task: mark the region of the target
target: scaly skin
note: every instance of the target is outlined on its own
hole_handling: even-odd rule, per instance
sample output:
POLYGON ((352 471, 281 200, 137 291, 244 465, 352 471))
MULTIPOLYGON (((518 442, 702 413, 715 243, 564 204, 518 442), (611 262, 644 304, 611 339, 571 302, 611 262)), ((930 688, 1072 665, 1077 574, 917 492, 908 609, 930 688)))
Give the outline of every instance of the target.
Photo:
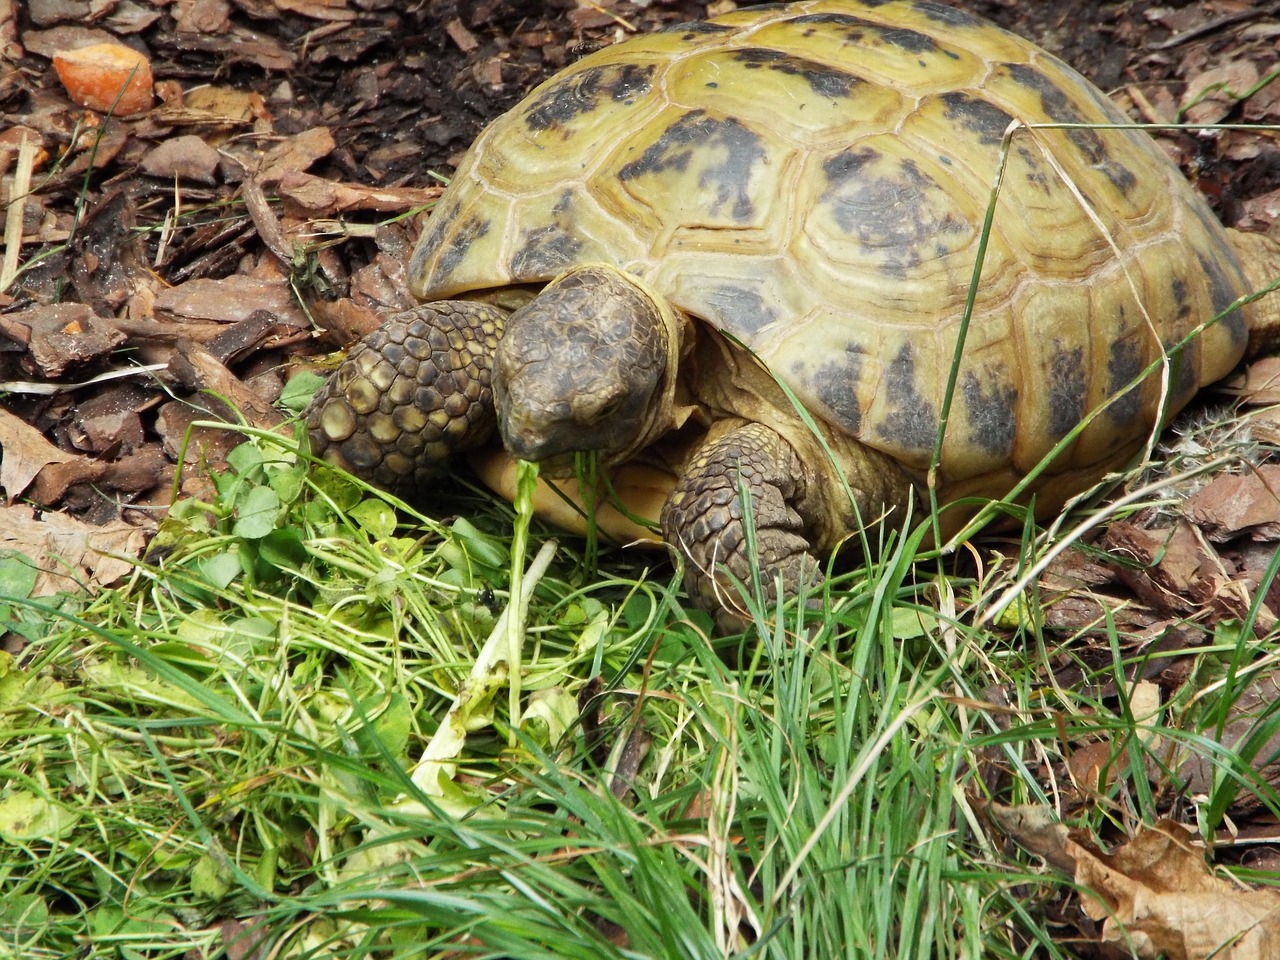
POLYGON ((357 344, 304 413, 313 454, 391 491, 410 492, 444 469, 454 455, 479 446, 492 438, 495 422, 491 382, 494 354, 506 324, 505 312, 487 304, 465 301, 438 301, 389 317, 382 326, 357 344))
POLYGON ((661 306, 651 293, 613 267, 585 266, 565 274, 542 290, 536 298, 510 316, 495 359, 493 387, 503 445, 514 457, 543 463, 563 461, 575 451, 597 451, 607 464, 616 463, 647 443, 652 436, 665 432, 666 424, 654 422, 663 415, 662 391, 669 359, 668 331, 661 306))
POLYGON ((685 557, 685 587, 700 607, 715 612, 718 629, 726 633, 741 629, 749 619, 741 607, 741 596, 733 581, 750 584, 752 565, 759 565, 765 601, 777 601, 779 579, 784 596, 795 596, 804 585, 815 587, 822 579, 821 566, 811 552, 810 523, 796 508, 804 502, 806 470, 791 446, 773 430, 760 423, 748 423, 703 444, 687 464, 661 515, 664 540, 685 557), (743 491, 751 508, 754 531, 754 553, 750 552, 744 515, 743 491))

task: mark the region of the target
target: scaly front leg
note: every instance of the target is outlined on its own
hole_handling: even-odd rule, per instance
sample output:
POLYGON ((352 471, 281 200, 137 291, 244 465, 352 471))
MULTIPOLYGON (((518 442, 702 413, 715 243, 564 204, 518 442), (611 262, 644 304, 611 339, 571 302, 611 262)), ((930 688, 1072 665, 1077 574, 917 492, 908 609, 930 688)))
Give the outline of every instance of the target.
POLYGON ((492 360, 506 321, 506 313, 490 305, 465 301, 439 301, 388 317, 384 324, 355 345, 304 414, 313 453, 382 488, 398 492, 411 492, 446 467, 452 456, 483 444, 493 435, 496 422, 491 387, 492 360))
POLYGON ((663 539, 684 556, 686 589, 697 604, 715 614, 718 627, 725 633, 741 629, 749 619, 744 614, 741 596, 725 573, 743 583, 750 583, 753 562, 759 564, 766 601, 776 601, 779 577, 784 597, 797 595, 803 585, 814 586, 822 581, 821 566, 812 554, 805 521, 798 507, 804 496, 804 470, 794 449, 779 434, 760 423, 748 423, 704 443, 693 456, 662 511, 663 539), (741 491, 746 491, 754 525, 754 556, 748 548, 741 491))

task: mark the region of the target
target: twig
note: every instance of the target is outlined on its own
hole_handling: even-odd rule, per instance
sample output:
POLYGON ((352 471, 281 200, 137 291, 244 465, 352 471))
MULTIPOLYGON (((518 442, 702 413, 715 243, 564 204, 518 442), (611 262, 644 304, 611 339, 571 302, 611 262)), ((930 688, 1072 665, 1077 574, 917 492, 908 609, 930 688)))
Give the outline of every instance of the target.
POLYGON ((1280 11, 1280 2, 1273 2, 1257 9, 1243 10, 1226 14, 1174 35, 1162 42, 1150 45, 1149 49, 1160 51, 1174 47, 1234 24, 1271 15, 1280 11))
POLYGON ((19 146, 14 176, 10 187, 5 219, 3 260, 0 264, 0 292, 6 291, 17 275, 21 247, 25 205, 31 182, 36 146, 24 131, 19 146))

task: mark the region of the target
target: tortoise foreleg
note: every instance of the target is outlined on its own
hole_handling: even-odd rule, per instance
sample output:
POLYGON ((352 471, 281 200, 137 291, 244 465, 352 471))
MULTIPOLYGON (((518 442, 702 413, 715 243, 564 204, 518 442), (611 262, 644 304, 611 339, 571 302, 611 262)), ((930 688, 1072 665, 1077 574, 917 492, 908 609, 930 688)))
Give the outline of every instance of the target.
POLYGON ((804 496, 804 469, 794 449, 776 432, 760 423, 749 423, 705 442, 693 456, 664 507, 661 520, 665 541, 684 556, 686 589, 698 605, 714 613, 721 630, 741 629, 746 620, 740 595, 731 580, 750 584, 753 563, 759 565, 765 601, 776 601, 779 581, 784 596, 794 596, 804 584, 814 585, 822 581, 821 566, 812 554, 805 521, 797 508, 804 496), (749 505, 754 531, 754 553, 750 549, 744 517, 744 502, 749 505))
POLYGON ((407 492, 444 468, 452 456, 482 444, 492 436, 496 424, 491 387, 493 358, 507 315, 491 305, 465 301, 439 301, 396 314, 354 346, 304 414, 313 453, 385 489, 407 492))

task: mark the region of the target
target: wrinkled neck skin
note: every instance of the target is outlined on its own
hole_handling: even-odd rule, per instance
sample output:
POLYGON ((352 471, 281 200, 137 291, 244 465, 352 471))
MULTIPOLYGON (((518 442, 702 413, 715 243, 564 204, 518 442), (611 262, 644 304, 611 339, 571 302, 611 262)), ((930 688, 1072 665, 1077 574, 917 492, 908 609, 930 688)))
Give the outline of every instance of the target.
POLYGON ((539 296, 511 316, 497 351, 493 376, 494 398, 503 444, 512 457, 539 462, 547 475, 572 473, 575 452, 598 452, 605 467, 624 462, 673 428, 681 357, 690 323, 646 284, 612 267, 591 265, 572 270, 552 281, 539 296))

